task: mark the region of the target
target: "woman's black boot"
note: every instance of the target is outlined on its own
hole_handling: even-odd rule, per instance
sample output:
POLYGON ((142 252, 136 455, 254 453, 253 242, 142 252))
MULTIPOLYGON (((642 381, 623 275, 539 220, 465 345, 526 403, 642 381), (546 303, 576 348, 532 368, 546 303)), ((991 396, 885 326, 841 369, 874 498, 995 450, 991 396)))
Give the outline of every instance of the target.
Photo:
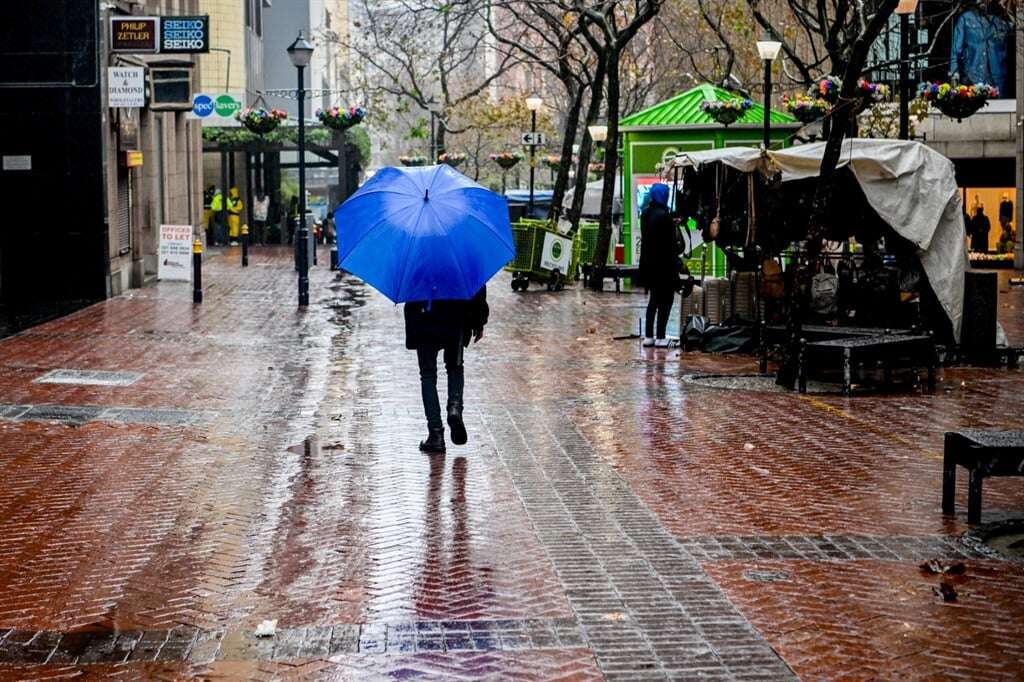
POLYGON ((442 427, 438 429, 429 429, 428 438, 420 443, 419 448, 422 452, 429 453, 446 453, 446 448, 444 438, 444 431, 442 427))
POLYGON ((447 421, 449 428, 452 442, 457 445, 464 445, 467 441, 467 434, 462 416, 463 406, 461 401, 452 401, 448 403, 448 409, 447 421))

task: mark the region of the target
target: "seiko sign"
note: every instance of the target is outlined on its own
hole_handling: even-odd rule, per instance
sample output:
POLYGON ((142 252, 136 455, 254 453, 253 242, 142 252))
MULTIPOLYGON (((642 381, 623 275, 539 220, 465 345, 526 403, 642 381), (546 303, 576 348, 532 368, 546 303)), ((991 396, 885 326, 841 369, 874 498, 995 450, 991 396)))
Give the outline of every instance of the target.
POLYGON ((209 16, 188 16, 186 17, 161 17, 159 53, 192 53, 209 51, 209 16))

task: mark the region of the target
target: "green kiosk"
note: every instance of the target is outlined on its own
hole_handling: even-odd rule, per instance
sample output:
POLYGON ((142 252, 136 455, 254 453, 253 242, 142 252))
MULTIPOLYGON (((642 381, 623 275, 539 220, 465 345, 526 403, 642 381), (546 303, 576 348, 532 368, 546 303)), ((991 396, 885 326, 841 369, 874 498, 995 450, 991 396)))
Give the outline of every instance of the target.
MULTIPOLYGON (((623 199, 624 214, 621 241, 624 245, 626 263, 634 264, 637 257, 640 237, 638 209, 652 184, 661 181, 659 165, 679 152, 699 151, 734 146, 759 147, 763 138, 763 107, 755 102, 735 123, 727 126, 718 123, 701 109, 701 102, 735 100, 741 98, 736 94, 709 84, 703 84, 621 120, 619 130, 622 141, 624 194, 623 199)), ((783 112, 772 110, 770 114, 772 147, 784 147, 789 145, 790 138, 801 125, 796 119, 783 112)), ((725 256, 715 247, 708 256, 707 275, 725 276, 725 256)))

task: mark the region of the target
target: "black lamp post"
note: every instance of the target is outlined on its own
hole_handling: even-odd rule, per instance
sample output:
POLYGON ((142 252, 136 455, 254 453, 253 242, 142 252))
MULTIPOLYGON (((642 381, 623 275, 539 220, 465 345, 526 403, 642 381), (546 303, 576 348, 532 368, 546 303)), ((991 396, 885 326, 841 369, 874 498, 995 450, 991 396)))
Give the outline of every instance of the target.
POLYGON ((771 79, 771 63, 777 56, 782 46, 781 42, 770 40, 761 40, 756 43, 759 55, 764 62, 764 103, 763 132, 763 145, 766 150, 770 148, 770 131, 771 97, 772 84, 771 79))
POLYGON ((526 107, 531 113, 531 133, 534 138, 531 142, 530 147, 530 165, 529 188, 529 203, 528 214, 532 219, 534 208, 535 155, 537 145, 535 137, 536 131, 537 112, 543 104, 542 100, 538 95, 533 95, 525 99, 526 107))
POLYGON ((298 136, 299 228, 297 236, 298 262, 299 275, 298 284, 298 306, 309 306, 309 233, 306 221, 305 172, 305 148, 304 103, 306 92, 304 86, 304 69, 309 63, 315 47, 304 38, 301 29, 298 36, 287 49, 290 60, 297 70, 298 78, 297 98, 298 102, 298 136))
POLYGON ((909 140, 909 70, 910 48, 910 30, 909 21, 910 15, 915 13, 919 0, 900 0, 895 12, 900 17, 900 52, 899 75, 899 138, 903 140, 909 140))

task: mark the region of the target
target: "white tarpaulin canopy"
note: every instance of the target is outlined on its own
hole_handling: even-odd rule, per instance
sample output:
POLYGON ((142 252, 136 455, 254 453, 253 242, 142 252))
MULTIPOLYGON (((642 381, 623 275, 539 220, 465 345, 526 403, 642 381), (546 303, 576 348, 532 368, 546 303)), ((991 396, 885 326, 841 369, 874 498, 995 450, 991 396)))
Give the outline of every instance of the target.
MULTIPOLYGON (((849 166, 872 208, 898 234, 916 245, 922 266, 936 296, 951 321, 955 339, 959 342, 963 310, 964 274, 969 264, 961 199, 952 161, 919 142, 869 139, 846 139, 843 144, 838 167, 849 166)), ((817 177, 826 142, 767 152, 771 162, 782 172, 782 182, 817 177)), ((671 166, 698 166, 719 161, 742 172, 752 172, 765 163, 760 149, 734 147, 722 149, 678 154, 671 166)))

